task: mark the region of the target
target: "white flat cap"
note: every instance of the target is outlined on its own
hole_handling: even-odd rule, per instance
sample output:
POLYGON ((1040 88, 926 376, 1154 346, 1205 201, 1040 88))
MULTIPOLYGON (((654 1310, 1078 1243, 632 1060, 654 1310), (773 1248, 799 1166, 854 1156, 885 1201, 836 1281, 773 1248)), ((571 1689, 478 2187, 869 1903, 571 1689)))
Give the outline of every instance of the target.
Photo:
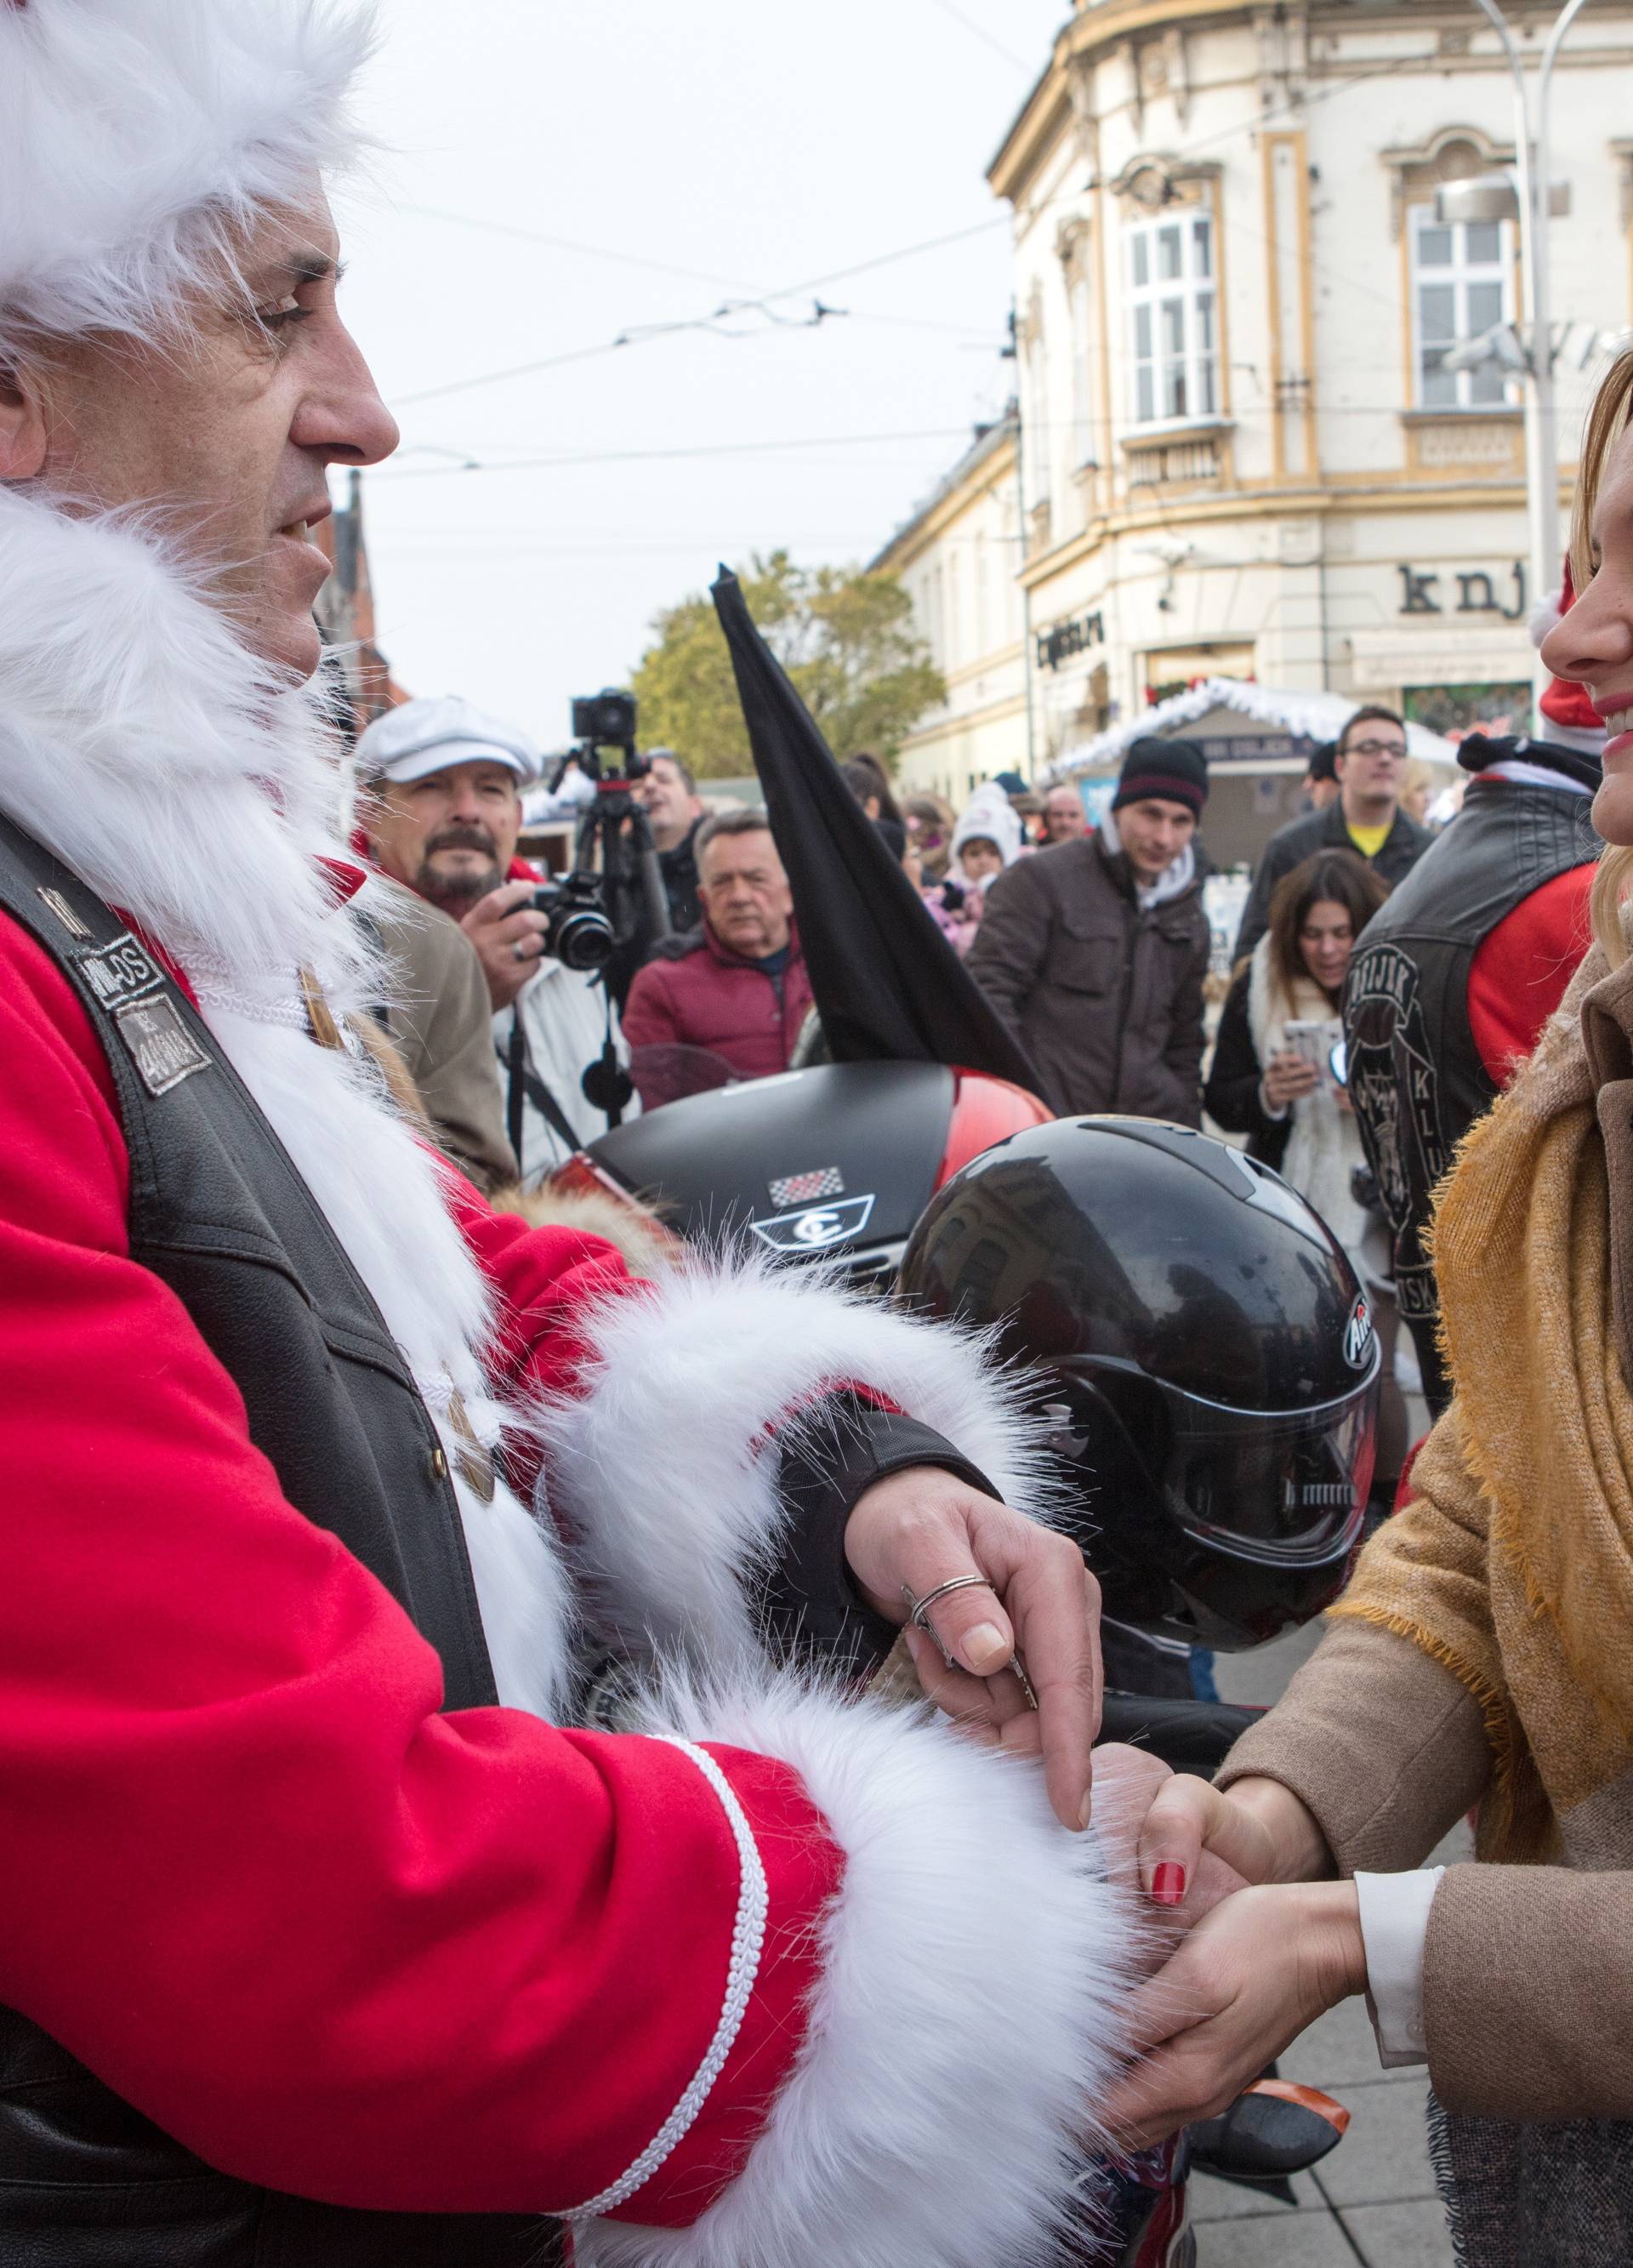
POLYGON ((366 728, 357 741, 356 756, 361 774, 404 784, 456 764, 488 762, 506 765, 524 786, 538 777, 543 766, 540 752, 524 732, 482 711, 459 695, 416 698, 386 711, 366 728))

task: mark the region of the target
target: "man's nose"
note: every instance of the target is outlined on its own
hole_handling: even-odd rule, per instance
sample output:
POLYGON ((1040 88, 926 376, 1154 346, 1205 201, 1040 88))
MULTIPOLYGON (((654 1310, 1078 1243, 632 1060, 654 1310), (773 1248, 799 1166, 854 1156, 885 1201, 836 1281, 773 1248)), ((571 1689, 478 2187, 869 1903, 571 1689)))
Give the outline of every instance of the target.
POLYGON ((401 438, 399 426, 381 398, 365 359, 350 335, 340 328, 320 379, 303 401, 290 435, 297 446, 320 453, 327 461, 361 466, 375 465, 394 453, 401 438))

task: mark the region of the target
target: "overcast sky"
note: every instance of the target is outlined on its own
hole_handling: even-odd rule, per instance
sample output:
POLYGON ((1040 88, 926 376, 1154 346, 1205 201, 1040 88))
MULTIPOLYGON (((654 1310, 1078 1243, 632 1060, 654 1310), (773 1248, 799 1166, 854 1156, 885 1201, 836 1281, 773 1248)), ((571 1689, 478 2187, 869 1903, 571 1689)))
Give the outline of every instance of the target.
POLYGON ((344 200, 347 313, 404 431, 400 456, 364 479, 381 645, 412 692, 462 691, 561 746, 570 696, 628 678, 656 609, 710 581, 715 563, 783 543, 802 561, 854 561, 874 550, 1009 394, 1011 365, 998 358, 1011 297, 1006 210, 989 195, 983 170, 1047 56, 1065 0, 385 0, 386 43, 367 84, 367 123, 393 145, 369 190, 344 200), (776 309, 591 354, 622 333, 709 318, 722 303, 828 277, 776 309), (853 276, 835 273, 960 231, 963 240, 853 276), (471 386, 486 374, 575 354, 556 366, 471 386), (795 328, 816 298, 844 313, 795 328))

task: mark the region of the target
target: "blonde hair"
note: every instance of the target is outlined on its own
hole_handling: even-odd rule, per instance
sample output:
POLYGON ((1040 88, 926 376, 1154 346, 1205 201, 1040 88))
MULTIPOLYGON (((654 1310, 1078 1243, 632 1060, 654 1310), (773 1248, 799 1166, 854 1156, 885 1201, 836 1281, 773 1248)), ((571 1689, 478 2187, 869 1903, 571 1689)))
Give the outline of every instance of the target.
MULTIPOLYGON (((1578 593, 1586 589, 1596 571, 1590 531, 1607 455, 1633 417, 1633 349, 1622 353, 1609 370, 1589 410, 1585 429, 1572 512, 1569 553, 1573 587, 1578 593)), ((1590 896, 1590 913, 1594 937, 1613 968, 1621 966, 1629 956, 1623 928, 1622 902, 1633 883, 1633 846, 1607 845, 1601 855, 1590 896)))

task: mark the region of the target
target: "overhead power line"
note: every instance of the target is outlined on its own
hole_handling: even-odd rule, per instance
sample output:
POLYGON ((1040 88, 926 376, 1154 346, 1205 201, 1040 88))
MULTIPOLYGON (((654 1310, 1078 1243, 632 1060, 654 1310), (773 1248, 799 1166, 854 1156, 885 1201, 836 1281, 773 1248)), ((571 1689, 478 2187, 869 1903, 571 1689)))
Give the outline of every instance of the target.
MULTIPOLYGON (((774 303, 799 296, 1008 225, 1007 216, 997 217, 765 293, 754 298, 725 303, 707 315, 626 330, 611 340, 427 388, 397 398, 397 407, 404 408, 515 378, 534 374, 615 351, 620 348, 682 332, 716 328, 732 314, 760 312, 773 322, 786 322, 791 319, 776 315, 774 303)), ((828 308, 825 314, 834 316, 843 311, 828 308)))
POLYGON ((764 453, 788 453, 805 449, 820 449, 967 438, 970 428, 960 426, 857 435, 838 435, 603 452, 552 453, 526 458, 484 460, 474 459, 409 471, 386 469, 371 475, 370 487, 382 482, 456 476, 474 472, 511 472, 522 470, 764 453))
POLYGON ((401 203, 395 208, 400 211, 525 241, 606 261, 739 291, 755 291, 762 288, 757 284, 607 247, 590 244, 510 223, 416 203, 401 203))
POLYGON ((951 0, 932 0, 932 4, 1017 69, 1030 77, 1035 76, 1035 67, 1006 46, 984 26, 967 14, 951 0))

